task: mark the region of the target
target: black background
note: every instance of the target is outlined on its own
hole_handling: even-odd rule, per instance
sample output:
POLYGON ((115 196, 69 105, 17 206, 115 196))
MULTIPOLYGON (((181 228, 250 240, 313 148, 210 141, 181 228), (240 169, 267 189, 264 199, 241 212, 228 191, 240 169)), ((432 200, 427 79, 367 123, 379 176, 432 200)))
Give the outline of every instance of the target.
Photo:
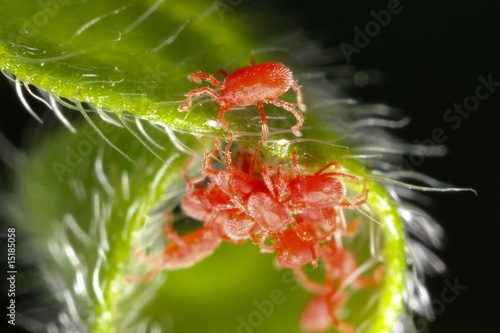
MULTIPOLYGON (((379 102, 405 111, 411 118, 411 125, 394 132, 409 142, 430 138, 433 129, 442 128, 448 137, 444 144, 450 149, 446 157, 428 158, 415 170, 460 187, 472 187, 479 193, 477 197, 470 192, 429 194, 435 203, 428 210, 446 230, 446 247, 437 254, 447 263, 448 272, 443 276, 428 280, 432 299, 441 300, 441 293, 446 287, 443 281, 455 279, 467 287, 453 302, 446 304, 428 328, 430 332, 483 332, 496 331, 496 316, 500 309, 497 299, 500 295, 496 282, 499 278, 497 235, 500 230, 497 210, 499 178, 495 173, 500 169, 499 154, 500 102, 500 88, 454 130, 443 119, 443 113, 455 103, 461 104, 467 96, 473 95, 480 75, 486 77, 491 74, 494 81, 500 82, 499 50, 500 34, 500 6, 494 1, 475 2, 471 1, 400 1, 403 11, 393 16, 389 25, 383 28, 359 54, 352 54, 351 65, 360 70, 377 70, 385 75, 381 84, 352 89, 348 93, 364 102, 379 102)), ((305 1, 295 2, 280 0, 271 3, 244 1, 234 7, 234 11, 250 11, 267 18, 271 12, 276 33, 282 33, 302 28, 306 36, 326 48, 337 46, 343 42, 353 45, 356 26, 363 30, 366 24, 374 20, 369 11, 387 9, 388 1, 305 1)), ((13 89, 5 79, 0 79, 2 110, 0 117, 0 131, 19 146, 25 124, 34 120, 20 105, 13 89)))

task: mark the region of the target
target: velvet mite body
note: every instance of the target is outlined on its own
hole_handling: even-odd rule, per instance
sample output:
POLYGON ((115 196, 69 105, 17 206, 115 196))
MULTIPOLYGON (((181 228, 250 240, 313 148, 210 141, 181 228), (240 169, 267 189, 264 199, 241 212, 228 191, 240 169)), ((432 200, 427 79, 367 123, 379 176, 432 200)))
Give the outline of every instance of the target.
POLYGON ((263 105, 263 103, 272 104, 281 107, 294 114, 297 120, 297 124, 291 129, 296 136, 301 136, 300 128, 304 120, 303 115, 291 104, 277 98, 288 91, 290 87, 296 92, 300 110, 305 111, 306 107, 303 101, 301 90, 298 84, 294 81, 292 71, 283 64, 275 62, 257 64, 252 60, 252 65, 240 68, 229 74, 222 70, 218 71, 226 77, 222 83, 217 80, 214 76, 199 71, 189 76, 189 79, 197 83, 201 82, 201 79, 205 79, 216 88, 220 89, 220 95, 214 89, 207 87, 191 90, 187 96, 187 102, 179 106, 179 111, 184 111, 192 105, 192 97, 203 94, 207 94, 214 98, 221 106, 218 119, 224 130, 228 130, 228 123, 223 119, 226 112, 239 106, 244 106, 256 105, 259 109, 262 121, 263 143, 265 145, 269 132, 267 121, 263 105))

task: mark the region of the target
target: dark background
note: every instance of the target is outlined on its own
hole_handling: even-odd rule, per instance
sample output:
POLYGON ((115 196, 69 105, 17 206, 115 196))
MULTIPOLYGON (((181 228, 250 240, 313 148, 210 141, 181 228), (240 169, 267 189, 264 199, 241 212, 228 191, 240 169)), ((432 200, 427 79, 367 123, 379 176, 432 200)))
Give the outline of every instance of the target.
MULTIPOLYGON (((428 158, 415 169, 425 174, 460 187, 474 188, 478 193, 477 197, 469 192, 428 194, 434 203, 428 210, 444 227, 446 234, 445 249, 436 252, 447 264, 448 272, 443 276, 433 278, 428 281, 432 299, 440 301, 445 279, 468 286, 456 299, 440 309, 435 321, 429 324, 429 332, 484 332, 495 331, 499 307, 498 274, 498 236, 500 220, 496 213, 500 180, 495 174, 500 168, 498 153, 500 118, 500 87, 454 130, 443 119, 443 113, 455 103, 461 104, 467 96, 473 95, 480 75, 486 78, 491 74, 494 81, 500 81, 499 49, 500 35, 499 4, 493 1, 476 2, 468 1, 400 1, 403 9, 399 14, 393 15, 390 24, 382 29, 359 54, 352 54, 352 65, 359 70, 377 70, 385 75, 380 84, 351 89, 348 93, 364 102, 383 103, 405 111, 411 118, 410 126, 393 131, 408 142, 430 138, 433 129, 442 128, 448 137, 444 143, 450 150, 446 157, 428 158)), ((322 1, 294 2, 279 0, 271 3, 244 1, 233 10, 260 12, 265 16, 270 13, 275 17, 274 25, 278 33, 302 28, 306 36, 326 48, 337 46, 343 42, 354 45, 355 27, 364 30, 366 24, 374 20, 370 12, 386 9, 389 1, 322 1)), ((0 78, 0 93, 3 106, 0 121, 0 131, 18 146, 25 124, 34 121, 20 104, 14 92, 5 79, 0 78)))

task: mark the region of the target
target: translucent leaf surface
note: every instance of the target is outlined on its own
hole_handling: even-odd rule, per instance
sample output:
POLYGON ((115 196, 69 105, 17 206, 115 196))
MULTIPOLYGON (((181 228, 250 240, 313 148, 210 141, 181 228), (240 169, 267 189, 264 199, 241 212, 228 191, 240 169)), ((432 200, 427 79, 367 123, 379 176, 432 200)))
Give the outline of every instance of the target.
MULTIPOLYGON (((119 113, 126 111, 190 130, 212 129, 206 123, 213 118, 213 110, 200 108, 188 115, 176 110, 185 93, 197 85, 187 80, 187 75, 197 70, 212 70, 223 66, 221 59, 231 59, 256 47, 255 41, 250 40, 243 21, 237 21, 220 3, 207 1, 102 1, 27 1, 7 1, 2 4, 0 31, 0 66, 20 79, 74 102, 90 102, 99 107, 109 109, 119 113)), ((248 64, 249 59, 240 59, 236 65, 248 64)))

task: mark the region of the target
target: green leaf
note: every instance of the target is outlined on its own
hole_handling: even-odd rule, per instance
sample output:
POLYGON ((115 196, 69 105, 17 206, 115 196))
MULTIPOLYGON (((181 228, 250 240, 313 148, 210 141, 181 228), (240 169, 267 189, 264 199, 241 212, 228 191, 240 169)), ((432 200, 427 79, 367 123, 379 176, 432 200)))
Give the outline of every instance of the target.
MULTIPOLYGON (((26 212, 21 226, 36 243, 37 252, 44 258, 47 269, 45 279, 57 284, 58 293, 68 292, 82 315, 82 325, 96 332, 135 330, 144 325, 154 322, 162 323, 164 331, 173 324, 176 331, 189 332, 196 331, 203 327, 208 332, 234 331, 241 327, 259 328, 263 333, 282 329, 296 331, 301 312, 312 295, 302 290, 290 271, 273 268, 274 254, 260 254, 257 245, 222 244, 213 255, 190 269, 160 273, 150 282, 123 282, 126 275, 145 275, 152 267, 148 268, 133 254, 136 249, 155 248, 154 254, 163 246, 162 236, 158 232, 165 222, 165 215, 160 214, 160 220, 152 218, 154 209, 160 205, 165 209, 171 209, 177 205, 184 185, 181 169, 189 156, 179 153, 164 134, 158 131, 153 135, 151 128, 145 127, 155 141, 166 148, 158 154, 167 164, 152 154, 126 130, 96 120, 100 130, 128 156, 133 156, 135 165, 101 139, 87 123, 78 124, 76 135, 68 135, 68 130, 59 131, 32 153, 26 166, 18 175, 17 193, 26 212), (78 292, 72 289, 79 276, 84 283, 78 292), (131 309, 137 312, 136 316, 130 313, 131 309)), ((384 194, 382 188, 371 185, 370 206, 378 209, 377 215, 384 216, 384 254, 385 278, 381 285, 358 293, 346 306, 355 314, 351 322, 372 322, 372 332, 386 332, 402 309, 400 299, 405 267, 401 245, 401 226, 392 206, 380 193, 384 194), (369 312, 363 311, 360 316, 355 309, 363 309, 368 298, 381 293, 378 305, 369 312)), ((368 260, 368 220, 364 220, 358 236, 346 243, 348 247, 356 248, 358 260, 368 260)))
MULTIPOLYGON (((296 332, 300 315, 311 295, 297 287, 290 271, 273 268, 273 255, 260 254, 256 245, 222 244, 212 256, 189 269, 160 273, 149 283, 125 282, 124 277, 131 274, 144 275, 151 269, 142 265, 134 250, 161 250, 163 240, 159 231, 165 223, 163 211, 176 208, 185 185, 182 169, 190 156, 179 151, 179 144, 152 124, 160 123, 174 129, 185 145, 201 156, 215 142, 211 136, 224 134, 216 122, 219 106, 208 99, 185 113, 177 110, 186 93, 197 85, 187 79, 187 75, 197 70, 214 73, 220 68, 231 70, 248 64, 255 50, 264 47, 247 22, 224 3, 208 1, 89 1, 48 0, 44 1, 7 1, 0 12, 0 68, 15 75, 21 82, 44 89, 54 98, 86 114, 89 105, 112 112, 128 127, 130 114, 142 118, 143 131, 136 127, 129 129, 135 133, 147 133, 157 145, 153 154, 129 131, 90 117, 108 141, 120 149, 122 154, 104 142, 88 124, 75 124, 76 134, 54 131, 46 141, 30 153, 29 163, 18 174, 17 194, 26 212, 19 225, 29 234, 46 265, 45 279, 57 285, 58 296, 71 295, 80 325, 94 332, 132 331, 159 326, 165 331, 188 332, 221 332, 250 329, 261 332, 296 332), (180 132, 198 135, 203 146, 192 136, 180 132)), ((357 326, 365 322, 367 332, 388 332, 404 311, 403 290, 406 271, 403 228, 395 206, 382 186, 370 180, 369 212, 380 225, 352 210, 348 218, 362 218, 360 233, 345 243, 361 262, 369 260, 371 227, 380 234, 380 253, 385 270, 383 282, 376 287, 359 290, 349 289, 350 300, 346 305, 345 320, 357 326), (367 302, 375 298, 369 310, 365 309, 367 302)), ((338 160, 349 172, 370 179, 370 171, 357 161, 347 158, 354 149, 334 147, 321 142, 340 142, 341 130, 330 127, 312 89, 304 85, 305 98, 308 105, 305 124, 314 131, 304 130, 304 138, 316 140, 291 145, 292 134, 288 133, 273 136, 273 141, 261 149, 268 160, 290 161, 293 149, 297 149, 300 163, 313 173, 326 162, 338 160)), ((260 124, 253 119, 259 114, 254 107, 231 111, 226 117, 231 128, 239 133, 241 147, 253 148, 260 137, 260 124)), ((295 122, 293 115, 266 104, 266 115, 280 115, 279 120, 270 120, 271 128, 288 130, 295 122)), ((268 53, 256 56, 258 62, 275 59, 268 53)), ((282 98, 294 102, 294 93, 287 93, 282 98)), ((300 76, 301 67, 293 66, 294 72, 300 76)), ((349 191, 359 191, 359 186, 352 184, 349 191)))
MULTIPOLYGON (((0 15, 0 67, 16 75, 23 82, 30 83, 73 102, 89 102, 100 108, 105 108, 120 114, 127 111, 192 131, 213 130, 207 122, 213 119, 213 109, 198 108, 189 114, 176 110, 186 93, 197 85, 187 79, 188 74, 198 70, 214 71, 223 66, 221 59, 231 59, 257 47, 256 40, 251 38, 244 22, 236 19, 222 3, 202 0, 168 2, 156 1, 78 1, 48 0, 44 1, 8 1, 3 3, 0 15)), ((238 67, 249 64, 249 58, 242 58, 233 64, 238 67)))

